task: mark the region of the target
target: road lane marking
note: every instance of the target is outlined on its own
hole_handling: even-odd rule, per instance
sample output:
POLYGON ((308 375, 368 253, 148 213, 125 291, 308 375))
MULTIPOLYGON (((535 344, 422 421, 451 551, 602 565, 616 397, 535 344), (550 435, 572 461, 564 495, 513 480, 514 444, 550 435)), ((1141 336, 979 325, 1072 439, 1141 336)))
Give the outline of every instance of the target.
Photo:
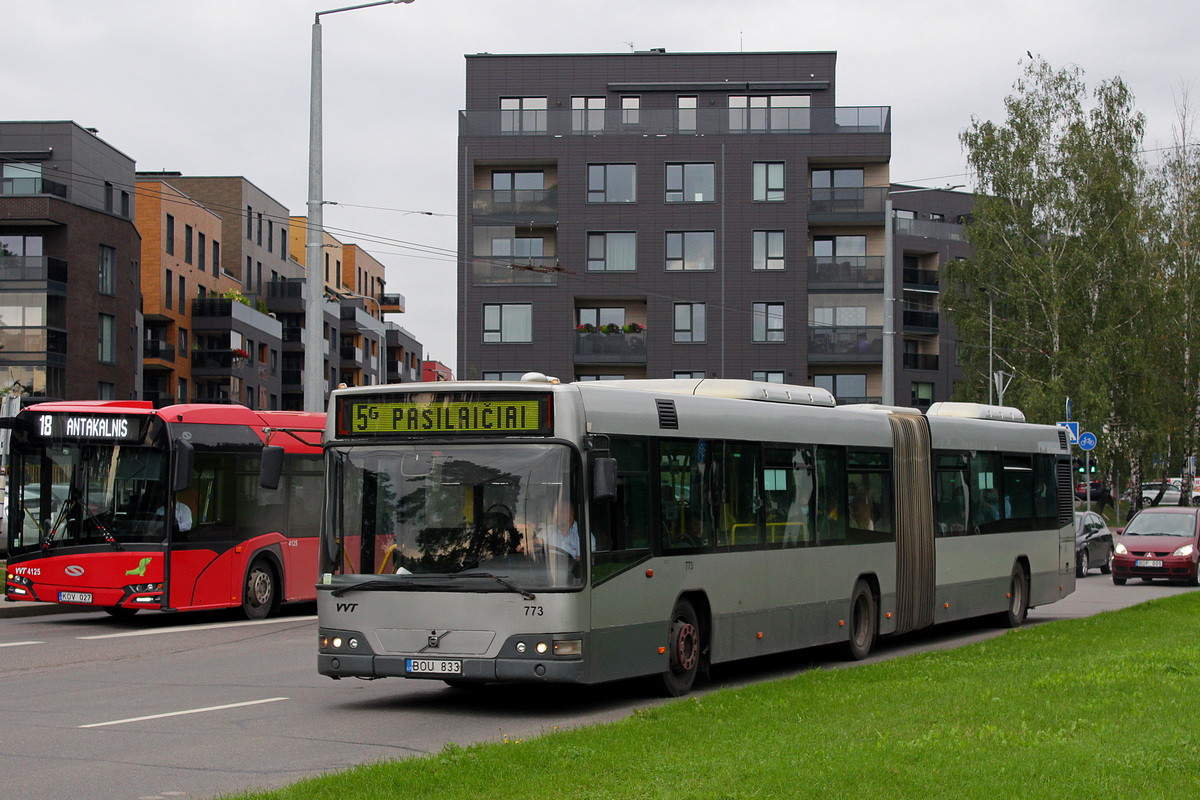
POLYGON ((94 640, 143 636, 171 633, 221 629, 246 626, 275 624, 294 621, 310 621, 318 619, 316 615, 300 616, 228 623, 218 623, 186 626, 170 627, 96 635, 75 637, 79 640, 94 640))
POLYGON ((276 697, 258 700, 171 712, 82 725, 78 728, 92 728, 178 716, 209 712, 288 700, 288 697, 276 697))
POLYGON ((11 647, 28 645, 43 644, 46 642, 42 641, 19 641, 17 642, 6 642, 0 643, 0 647, 11 647))

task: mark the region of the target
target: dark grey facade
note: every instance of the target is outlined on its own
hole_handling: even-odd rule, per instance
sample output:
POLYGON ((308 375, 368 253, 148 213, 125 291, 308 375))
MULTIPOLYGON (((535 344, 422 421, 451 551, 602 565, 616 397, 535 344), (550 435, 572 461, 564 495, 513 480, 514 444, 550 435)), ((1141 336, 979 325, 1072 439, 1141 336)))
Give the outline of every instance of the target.
POLYGON ((460 247, 458 373, 463 379, 513 377, 532 369, 562 378, 702 376, 829 384, 841 400, 881 400, 886 249, 885 210, 889 184, 890 108, 838 106, 835 91, 836 53, 675 54, 650 52, 613 55, 468 55, 465 110, 460 116, 459 157, 460 247))
POLYGON ((135 399, 141 387, 140 238, 134 223, 135 162, 88 130, 70 121, 0 123, 0 295, 0 369, 6 389, 12 380, 19 381, 27 394, 73 399, 135 399))

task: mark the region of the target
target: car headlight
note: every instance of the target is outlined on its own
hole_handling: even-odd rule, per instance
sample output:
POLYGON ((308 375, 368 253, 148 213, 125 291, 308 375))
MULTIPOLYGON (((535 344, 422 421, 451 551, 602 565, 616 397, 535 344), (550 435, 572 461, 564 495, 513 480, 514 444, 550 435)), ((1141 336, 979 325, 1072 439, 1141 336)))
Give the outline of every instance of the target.
POLYGON ((1194 544, 1190 543, 1183 546, 1174 551, 1172 555, 1177 556, 1190 556, 1195 550, 1194 544))
POLYGON ((1128 554, 1128 550, 1122 543, 1118 542, 1115 546, 1114 551, 1117 554, 1128 554))

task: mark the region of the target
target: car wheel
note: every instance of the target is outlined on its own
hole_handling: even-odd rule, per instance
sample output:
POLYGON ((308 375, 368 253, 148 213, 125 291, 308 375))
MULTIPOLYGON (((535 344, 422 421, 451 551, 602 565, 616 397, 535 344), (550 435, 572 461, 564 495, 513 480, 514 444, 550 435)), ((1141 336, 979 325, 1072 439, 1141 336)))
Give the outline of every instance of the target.
POLYGON ((1076 578, 1083 578, 1087 576, 1089 568, 1089 561, 1086 548, 1077 552, 1076 578))
POLYGON ((1109 548, 1105 561, 1101 565, 1100 569, 1103 574, 1111 574, 1114 557, 1114 552, 1112 548, 1109 548))
POLYGON ((1200 586, 1200 565, 1197 565, 1196 569, 1188 578, 1185 582, 1186 585, 1190 587, 1195 587, 1200 586))
POLYGON ((1115 573, 1112 577, 1113 583, 1118 586, 1124 586, 1128 580, 1123 577, 1118 577, 1115 573))

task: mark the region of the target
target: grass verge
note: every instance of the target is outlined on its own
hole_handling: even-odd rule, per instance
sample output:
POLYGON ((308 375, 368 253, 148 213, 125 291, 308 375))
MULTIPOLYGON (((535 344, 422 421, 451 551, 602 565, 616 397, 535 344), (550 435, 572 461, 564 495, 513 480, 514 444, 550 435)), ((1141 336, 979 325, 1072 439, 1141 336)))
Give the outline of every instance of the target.
POLYGON ((397 798, 816 798, 1054 798, 1154 797, 1191 799, 1200 796, 1200 738, 1193 701, 1200 696, 1200 593, 1187 593, 1115 612, 1016 630, 982 643, 847 669, 809 671, 789 679, 714 692, 643 710, 621 721, 519 741, 447 747, 431 756, 371 764, 303 781, 277 791, 230 796, 248 800, 379 800, 397 798))

